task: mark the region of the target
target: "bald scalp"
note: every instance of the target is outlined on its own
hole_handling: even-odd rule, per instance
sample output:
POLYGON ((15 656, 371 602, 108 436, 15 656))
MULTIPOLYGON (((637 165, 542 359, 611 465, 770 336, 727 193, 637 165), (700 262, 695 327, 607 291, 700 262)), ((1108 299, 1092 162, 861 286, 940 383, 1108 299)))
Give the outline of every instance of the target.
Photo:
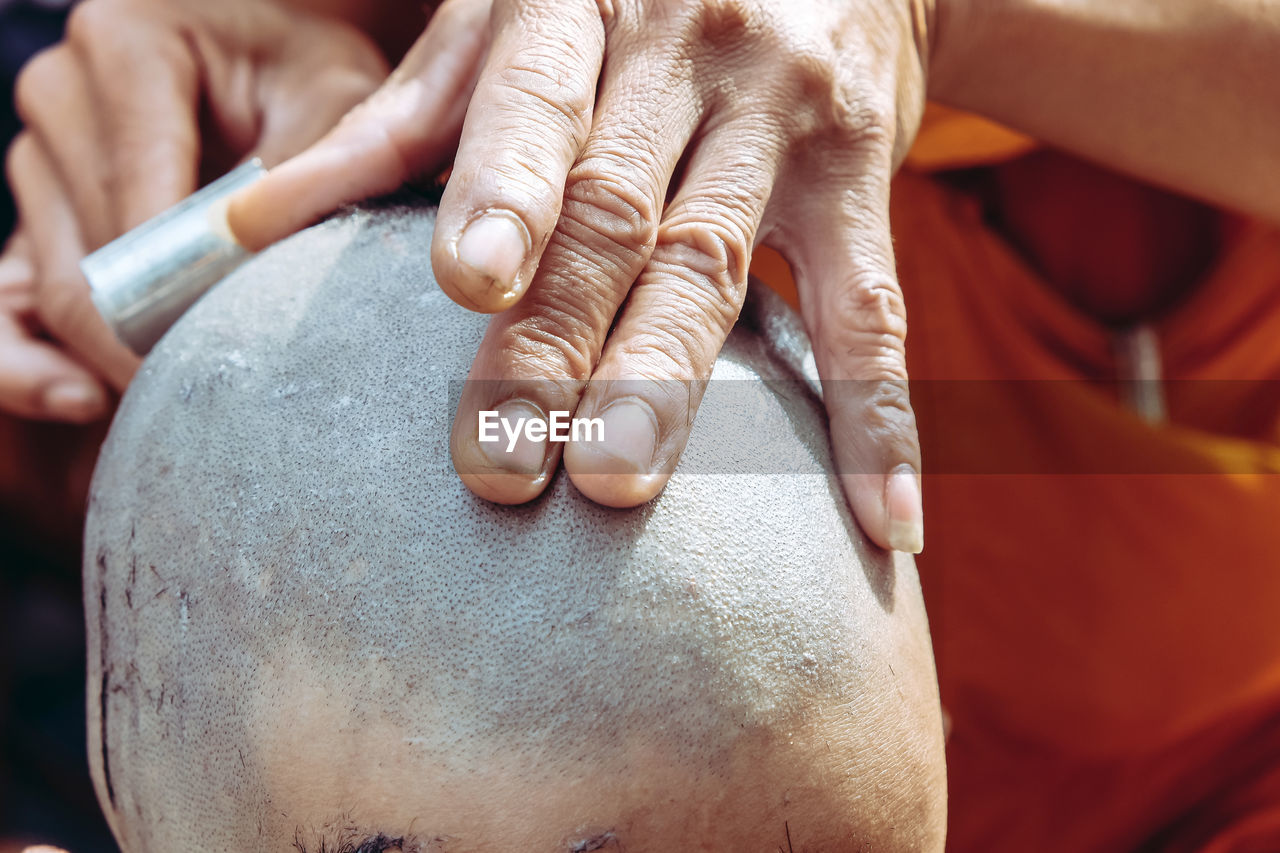
POLYGON ((659 499, 632 511, 605 509, 582 498, 563 475, 534 503, 506 508, 473 497, 453 472, 447 447, 457 394, 486 321, 452 304, 435 285, 425 260, 435 218, 431 209, 393 204, 360 210, 312 228, 257 258, 202 301, 152 353, 125 398, 95 475, 86 538, 91 763, 100 798, 125 853, 179 849, 343 851, 778 850, 938 849, 944 820, 940 718, 928 638, 914 565, 869 546, 852 522, 831 469, 821 405, 789 367, 799 338, 783 307, 758 304, 731 338, 715 370, 728 394, 708 392, 681 468, 675 477, 659 499))

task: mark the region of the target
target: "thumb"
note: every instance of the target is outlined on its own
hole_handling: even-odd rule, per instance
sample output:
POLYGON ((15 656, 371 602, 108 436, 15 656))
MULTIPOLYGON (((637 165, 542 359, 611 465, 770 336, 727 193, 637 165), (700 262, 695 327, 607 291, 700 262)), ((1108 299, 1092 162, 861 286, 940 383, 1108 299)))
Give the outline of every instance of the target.
POLYGON ((836 465, 855 516, 868 536, 881 547, 918 554, 923 548, 923 514, 919 479, 920 455, 915 418, 909 398, 905 357, 906 313, 896 276, 888 220, 888 166, 879 174, 864 175, 862 180, 829 182, 829 190, 809 199, 802 232, 791 252, 804 317, 811 336, 829 414, 836 465))
POLYGON ((396 71, 376 91, 348 113, 315 144, 273 169, 267 176, 234 196, 228 206, 229 225, 243 244, 258 250, 309 224, 342 205, 397 189, 400 185, 442 167, 456 145, 471 90, 487 45, 489 0, 446 0, 396 71))

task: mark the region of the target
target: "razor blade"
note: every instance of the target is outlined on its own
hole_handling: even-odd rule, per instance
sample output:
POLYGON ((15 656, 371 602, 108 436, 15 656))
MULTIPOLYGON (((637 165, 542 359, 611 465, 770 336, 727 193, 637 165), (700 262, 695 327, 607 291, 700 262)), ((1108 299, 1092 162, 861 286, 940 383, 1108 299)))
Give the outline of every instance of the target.
POLYGON ((144 356, 194 302, 253 255, 236 241, 227 224, 225 204, 231 195, 266 174, 261 161, 253 158, 166 211, 93 252, 81 261, 80 268, 91 286, 93 302, 118 338, 138 354, 144 356))

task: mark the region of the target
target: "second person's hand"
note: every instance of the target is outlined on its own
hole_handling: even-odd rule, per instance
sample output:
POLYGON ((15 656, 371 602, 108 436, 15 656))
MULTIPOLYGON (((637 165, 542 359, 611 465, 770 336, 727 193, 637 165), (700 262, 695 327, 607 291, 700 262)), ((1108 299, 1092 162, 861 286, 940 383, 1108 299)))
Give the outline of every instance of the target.
MULTIPOLYGON (((16 87, 16 102, 26 127, 8 152, 7 169, 18 210, 22 256, 11 261, 28 265, 32 281, 30 316, 50 340, 43 345, 45 373, 52 371, 54 351, 72 358, 84 371, 61 368, 67 383, 77 379, 84 399, 103 392, 95 377, 121 390, 135 371, 139 360, 115 338, 96 310, 77 264, 87 253, 174 204, 242 158, 255 155, 273 164, 307 147, 385 79, 387 67, 375 45, 352 26, 267 0, 86 0, 72 10, 64 41, 36 56, 23 70, 16 87)), ((46 381, 43 374, 0 386, 0 408, 31 415, 33 390, 46 381)), ((43 416, 83 420, 85 408, 66 405, 41 408, 43 416)))

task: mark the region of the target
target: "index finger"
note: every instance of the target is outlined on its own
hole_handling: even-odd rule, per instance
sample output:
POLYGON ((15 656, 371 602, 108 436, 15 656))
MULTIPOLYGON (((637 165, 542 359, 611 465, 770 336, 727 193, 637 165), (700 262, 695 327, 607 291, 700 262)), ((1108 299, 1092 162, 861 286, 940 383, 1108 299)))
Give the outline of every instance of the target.
POLYGON ((591 128, 594 101, 604 53, 605 30, 599 7, 590 0, 570 0, 558 3, 497 0, 492 15, 493 44, 468 110, 453 170, 440 205, 432 249, 432 267, 444 292, 464 307, 491 313, 513 306, 527 288, 559 218, 567 176, 581 152, 591 128))

